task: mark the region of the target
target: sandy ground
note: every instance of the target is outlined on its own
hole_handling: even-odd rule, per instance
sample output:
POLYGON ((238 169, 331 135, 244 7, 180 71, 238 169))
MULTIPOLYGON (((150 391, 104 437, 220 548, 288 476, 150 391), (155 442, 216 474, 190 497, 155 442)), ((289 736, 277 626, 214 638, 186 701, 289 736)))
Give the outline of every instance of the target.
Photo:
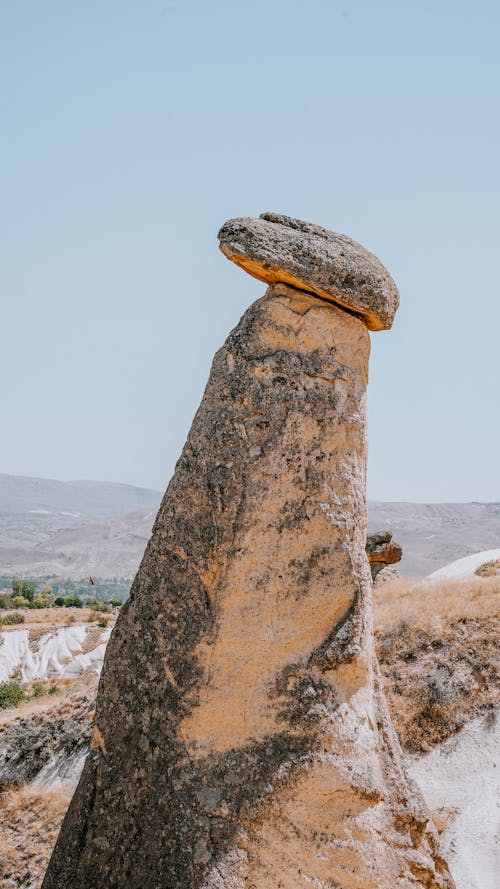
MULTIPOLYGON (((89 608, 70 608, 63 607, 59 608, 33 609, 26 609, 21 611, 25 619, 23 624, 2 627, 3 630, 13 629, 23 627, 29 627, 52 628, 69 625, 73 623, 86 623, 90 621, 97 621, 96 613, 89 608)), ((110 619, 110 625, 116 620, 115 615, 107 615, 110 619)))

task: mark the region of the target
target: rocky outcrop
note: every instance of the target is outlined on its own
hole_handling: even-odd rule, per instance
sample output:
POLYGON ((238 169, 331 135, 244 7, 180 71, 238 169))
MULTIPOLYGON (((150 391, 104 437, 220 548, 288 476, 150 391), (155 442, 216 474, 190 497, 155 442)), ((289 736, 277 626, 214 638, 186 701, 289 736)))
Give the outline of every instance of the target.
MULTIPOLYGON (((366 545, 366 551, 370 565, 372 577, 374 581, 383 570, 399 562, 402 557, 402 549, 400 545, 393 540, 391 532, 387 531, 381 531, 367 536, 366 545)), ((391 573, 387 579, 393 579, 399 575, 391 573)))
POLYGON ((388 582, 396 581, 400 579, 400 575, 397 569, 392 565, 388 565, 381 568, 376 574, 374 581, 374 588, 377 589, 382 585, 388 582))
POLYGON ((58 784, 71 779, 74 774, 79 777, 78 766, 82 761, 90 743, 90 714, 93 709, 97 682, 93 677, 88 677, 88 688, 77 690, 54 704, 50 699, 45 710, 25 715, 21 712, 18 718, 0 726, 0 789, 4 786, 34 781, 47 784, 47 777, 55 775, 58 784))
MULTIPOLYGON (((110 639, 101 678, 91 750, 43 884, 46 889, 158 889, 356 889, 408 889, 453 886, 422 799, 407 777, 388 715, 374 652, 371 619, 371 577, 365 550, 366 520, 365 481, 366 446, 365 407, 370 337, 362 318, 312 294, 278 283, 250 307, 215 357, 206 391, 166 494, 132 590, 110 639)), ((305 234, 306 223, 284 224, 305 234)))

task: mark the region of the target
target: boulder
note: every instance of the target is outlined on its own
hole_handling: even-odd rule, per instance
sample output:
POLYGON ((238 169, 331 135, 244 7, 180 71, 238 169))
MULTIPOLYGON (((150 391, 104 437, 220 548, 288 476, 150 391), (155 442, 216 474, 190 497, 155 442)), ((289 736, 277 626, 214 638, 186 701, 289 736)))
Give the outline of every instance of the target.
POLYGON ((163 502, 127 604, 123 608, 109 642, 99 688, 91 753, 66 817, 43 884, 44 889, 284 889, 376 887, 380 889, 450 889, 453 884, 439 852, 436 829, 418 792, 408 778, 388 715, 374 651, 371 616, 371 578, 366 552, 366 396, 370 339, 363 319, 331 302, 279 282, 249 308, 214 359, 207 387, 163 502))
POLYGON ((316 225, 275 213, 264 213, 258 218, 240 218, 228 220, 219 232, 220 249, 230 259, 254 277, 271 284, 281 282, 308 291, 351 311, 363 318, 369 329, 374 330, 390 328, 399 303, 398 291, 391 277, 380 261, 363 247, 345 235, 332 232, 316 225))

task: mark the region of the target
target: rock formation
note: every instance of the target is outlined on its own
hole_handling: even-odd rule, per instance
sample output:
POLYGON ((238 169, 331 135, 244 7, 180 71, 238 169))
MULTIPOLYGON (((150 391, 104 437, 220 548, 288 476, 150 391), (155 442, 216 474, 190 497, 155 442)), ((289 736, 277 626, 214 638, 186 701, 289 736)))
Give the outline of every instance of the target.
MULTIPOLYGON (((393 540, 391 532, 387 531, 381 531, 367 536, 366 545, 366 551, 371 571, 373 582, 389 567, 399 562, 402 556, 402 549, 400 545, 393 540)), ((396 570, 392 568, 393 573, 389 574, 387 577, 393 579, 399 576, 396 570)))
POLYGON ((273 282, 265 295, 250 307, 215 357, 207 388, 165 496, 130 596, 109 642, 99 689, 92 747, 47 872, 43 889, 344 889, 408 889, 453 886, 422 799, 407 778, 387 712, 373 648, 370 571, 365 551, 366 519, 365 482, 366 439, 365 406, 369 349, 367 326, 388 327, 397 303, 397 289, 377 260, 349 239, 298 221, 265 214, 273 240, 259 240, 260 220, 237 220, 226 224, 220 234, 222 250, 254 275, 273 282))

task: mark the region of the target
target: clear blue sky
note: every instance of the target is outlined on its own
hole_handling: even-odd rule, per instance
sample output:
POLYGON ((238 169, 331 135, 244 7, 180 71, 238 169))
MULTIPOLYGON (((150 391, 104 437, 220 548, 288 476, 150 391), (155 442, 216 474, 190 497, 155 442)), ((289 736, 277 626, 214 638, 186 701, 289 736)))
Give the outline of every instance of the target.
POLYGON ((165 488, 204 388, 213 353, 263 286, 227 262, 217 250, 216 231, 227 218, 273 209, 349 234, 382 258, 399 285, 402 303, 392 332, 373 334, 369 402, 369 495, 383 500, 500 500, 499 319, 499 5, 495 2, 372 0, 254 0, 250 3, 219 0, 0 0, 1 245, 0 282, 2 299, 0 472, 61 478, 95 478, 165 488))

